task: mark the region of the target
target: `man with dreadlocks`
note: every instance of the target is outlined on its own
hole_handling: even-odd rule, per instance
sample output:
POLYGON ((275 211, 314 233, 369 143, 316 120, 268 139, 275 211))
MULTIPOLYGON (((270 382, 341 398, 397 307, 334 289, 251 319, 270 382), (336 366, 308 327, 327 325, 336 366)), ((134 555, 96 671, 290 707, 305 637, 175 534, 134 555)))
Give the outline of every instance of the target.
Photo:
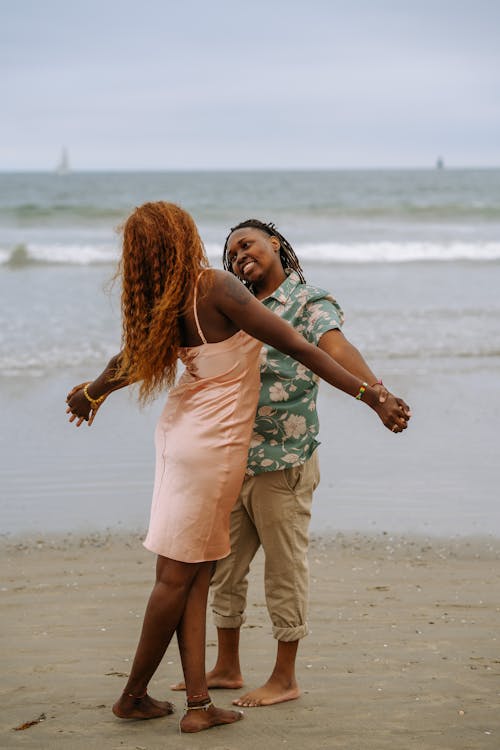
MULTIPOLYGON (((212 581, 212 608, 218 632, 218 654, 215 666, 207 675, 209 687, 239 689, 243 684, 239 658, 239 633, 245 618, 247 579, 250 563, 261 544, 265 554, 265 588, 267 605, 278 644, 274 669, 266 683, 233 701, 235 705, 249 707, 269 705, 299 698, 300 692, 294 672, 299 640, 307 635, 308 571, 308 533, 313 492, 319 480, 316 449, 319 426, 316 406, 318 379, 310 370, 272 347, 264 346, 261 352, 261 389, 247 464, 247 476, 231 516, 231 554, 218 562, 212 581)), ((377 389, 380 403, 389 406, 405 403, 387 391, 368 366, 360 353, 341 333, 343 314, 338 304, 326 291, 307 284, 298 259, 289 243, 272 225, 251 218, 234 227, 226 239, 223 256, 224 268, 237 276, 264 305, 292 324, 308 341, 323 350, 350 372, 377 389)), ((410 417, 408 407, 404 405, 406 419, 410 417)), ((180 683, 172 689, 184 689, 184 683, 180 683)))

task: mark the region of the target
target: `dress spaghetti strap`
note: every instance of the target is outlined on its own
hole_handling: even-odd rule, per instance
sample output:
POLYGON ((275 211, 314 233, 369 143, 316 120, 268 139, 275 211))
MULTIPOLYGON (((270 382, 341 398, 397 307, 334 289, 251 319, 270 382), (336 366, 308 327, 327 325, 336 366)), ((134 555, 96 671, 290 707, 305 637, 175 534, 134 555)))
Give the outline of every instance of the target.
POLYGON ((195 285, 193 304, 193 310, 196 324, 198 333, 204 345, 208 343, 204 335, 200 325, 197 310, 197 299, 198 283, 201 276, 207 269, 202 269, 199 274, 196 280, 195 285))

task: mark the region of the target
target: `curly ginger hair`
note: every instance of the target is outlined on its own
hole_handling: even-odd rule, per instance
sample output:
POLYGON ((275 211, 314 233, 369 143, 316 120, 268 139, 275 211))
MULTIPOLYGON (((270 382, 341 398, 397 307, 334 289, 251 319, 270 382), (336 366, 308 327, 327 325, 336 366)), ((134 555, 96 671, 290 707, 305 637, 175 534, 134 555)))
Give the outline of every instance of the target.
POLYGON ((122 350, 117 378, 125 376, 131 382, 140 382, 139 399, 143 404, 152 399, 161 390, 172 385, 176 376, 178 352, 182 338, 182 319, 192 303, 196 279, 201 270, 209 266, 204 246, 191 215, 175 204, 159 201, 146 203, 135 209, 123 226, 123 250, 117 273, 122 281, 121 307, 122 311, 122 350))

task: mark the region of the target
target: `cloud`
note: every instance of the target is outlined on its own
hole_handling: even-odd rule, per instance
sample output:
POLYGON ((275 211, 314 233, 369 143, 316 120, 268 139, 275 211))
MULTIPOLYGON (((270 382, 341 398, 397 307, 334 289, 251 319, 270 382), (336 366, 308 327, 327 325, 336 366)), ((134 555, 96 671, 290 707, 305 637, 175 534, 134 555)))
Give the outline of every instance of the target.
POLYGON ((500 163, 496 133, 500 128, 500 55, 496 38, 500 9, 494 2, 397 2, 393 1, 340 3, 312 0, 306 4, 288 0, 241 2, 186 0, 182 5, 151 0, 76 4, 49 0, 43 4, 21 0, 5 9, 0 42, 1 94, 4 111, 0 137, 0 169, 51 167, 62 144, 69 145, 74 163, 81 168, 153 168, 404 165, 427 163, 443 150, 457 163, 500 163))

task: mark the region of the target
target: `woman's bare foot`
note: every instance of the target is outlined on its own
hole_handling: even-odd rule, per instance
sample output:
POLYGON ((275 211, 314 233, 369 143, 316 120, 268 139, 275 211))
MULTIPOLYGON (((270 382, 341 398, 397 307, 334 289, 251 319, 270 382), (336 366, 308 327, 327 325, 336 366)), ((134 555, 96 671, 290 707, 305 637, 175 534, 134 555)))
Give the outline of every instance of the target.
POLYGON ((173 704, 167 701, 159 701, 152 698, 146 694, 141 697, 136 697, 124 692, 113 706, 112 710, 115 716, 125 719, 151 719, 163 717, 171 714, 175 711, 173 704))
POLYGON ((179 724, 181 731, 187 733, 193 733, 205 730, 215 726, 233 723, 243 718, 243 712, 222 709, 218 708, 211 704, 208 708, 198 709, 187 709, 179 724))
MULTIPOLYGON (((232 673, 217 671, 214 669, 206 674, 208 689, 239 689, 243 687, 243 678, 240 672, 232 673)), ((185 683, 182 681, 172 685, 170 685, 170 689, 176 691, 185 691, 185 683)))
POLYGON ((256 707, 267 706, 292 700, 299 698, 300 694, 300 689, 296 683, 285 685, 277 681, 270 680, 262 686, 232 701, 233 705, 244 707, 256 707))

